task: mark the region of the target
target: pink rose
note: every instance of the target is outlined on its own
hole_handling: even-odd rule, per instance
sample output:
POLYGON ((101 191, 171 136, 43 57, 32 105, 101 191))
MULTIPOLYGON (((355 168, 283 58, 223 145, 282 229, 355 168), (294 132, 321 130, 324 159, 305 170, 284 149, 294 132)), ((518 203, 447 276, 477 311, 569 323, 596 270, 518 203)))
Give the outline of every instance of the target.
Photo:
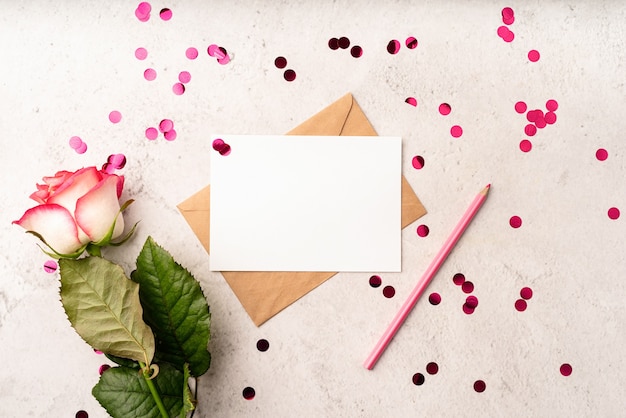
POLYGON ((44 184, 37 184, 37 191, 29 196, 40 204, 27 210, 21 218, 13 222, 40 237, 44 243, 58 255, 69 256, 78 256, 83 252, 88 244, 107 245, 111 240, 120 236, 125 228, 119 201, 124 186, 124 177, 104 172, 94 167, 87 167, 74 172, 58 171, 54 177, 43 177, 44 184))

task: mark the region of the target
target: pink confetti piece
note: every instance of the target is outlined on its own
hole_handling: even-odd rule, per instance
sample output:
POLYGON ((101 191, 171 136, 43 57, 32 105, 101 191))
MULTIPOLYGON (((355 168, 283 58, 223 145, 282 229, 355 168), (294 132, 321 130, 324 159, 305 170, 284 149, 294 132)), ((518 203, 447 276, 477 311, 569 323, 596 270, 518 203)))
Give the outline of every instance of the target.
POLYGON ((274 66, 275 64, 276 68, 281 69, 285 68, 287 65, 287 60, 285 57, 279 56, 277 57, 276 57, 274 61, 274 66))
POLYGON ((526 113, 527 107, 526 103, 522 101, 519 101, 515 103, 515 111, 520 114, 526 113))
POLYGON ((160 18, 164 21, 169 21, 172 17, 172 11, 168 8, 164 8, 160 10, 159 14, 160 18))
POLYGON ((521 217, 514 215, 516 216, 512 216, 509 221, 510 226, 515 229, 520 228, 522 224, 522 220, 521 217))
POLYGON ((173 129, 174 128, 174 124, 172 120, 168 119, 164 119, 159 122, 158 128, 159 127, 160 132, 164 133, 173 129))
POLYGON ((255 389, 251 387, 245 387, 242 392, 243 398, 247 400, 251 400, 254 399, 256 392, 255 394, 255 389))
POLYGON ((515 303, 515 308, 517 311, 522 312, 526 310, 527 308, 527 304, 526 300, 522 299, 518 299, 515 303))
POLYGON ((441 303, 441 295, 438 293, 434 292, 430 294, 428 299, 430 303, 430 304, 435 306, 441 303))
POLYGON ((209 56, 214 57, 216 56, 216 52, 219 50, 219 46, 215 44, 208 45, 207 52, 209 56))
POLYGON ((455 138, 458 138, 462 136, 463 132, 463 131, 462 127, 458 125, 455 125, 451 127, 450 132, 451 136, 455 138))
POLYGON ((72 136, 69 141, 69 144, 71 148, 75 150, 80 147, 83 143, 82 139, 80 137, 76 136, 72 136))
POLYGON ((382 285, 382 280, 380 276, 378 275, 372 275, 369 279, 369 285, 373 288, 377 288, 382 285))
POLYGON ((180 83, 176 83, 172 86, 172 90, 175 95, 183 95, 185 92, 185 88, 184 84, 179 82, 180 83))
POLYGON ((152 68, 147 68, 144 72, 144 78, 148 81, 152 81, 156 79, 157 75, 156 70, 155 70, 152 68))
POLYGON ((119 111, 115 110, 109 113, 108 117, 110 121, 111 122, 115 124, 119 123, 121 121, 122 117, 121 113, 119 111))
POLYGON ((195 60, 198 56, 199 55, 198 50, 194 47, 190 47, 186 49, 185 54, 187 58, 191 60, 195 60))
POLYGON ((388 285, 383 288, 383 296, 387 298, 393 298, 395 294, 395 288, 392 286, 388 285))
POLYGON ((466 303, 464 303, 462 307, 463 312, 468 315, 474 314, 475 308, 473 308, 466 303))
POLYGON ((617 220, 620 216, 620 210, 616 207, 611 207, 608 211, 607 213, 609 218, 613 220, 617 220))
POLYGON ((520 297, 525 300, 529 300, 532 298, 533 294, 533 292, 531 288, 529 287, 523 287, 520 291, 520 297))
POLYGON ((520 142, 519 147, 521 151, 526 153, 531 151, 532 149, 532 142, 526 139, 525 139, 520 142))
POLYGON ((555 112, 558 108, 558 103, 556 100, 552 99, 551 99, 547 101, 545 106, 548 111, 555 112))
POLYGON ((45 262, 43 266, 45 272, 48 273, 53 273, 57 271, 58 267, 58 265, 56 261, 54 260, 49 260, 45 262))
POLYGON ((527 124, 525 127, 524 131, 527 136, 533 136, 535 135, 537 131, 537 127, 533 124, 527 124))
POLYGON ((502 21, 507 25, 509 25, 513 24, 515 20, 514 13, 513 9, 509 7, 504 7, 506 8, 503 8, 501 13, 502 17, 502 21))
POLYGON ((418 46, 418 42, 416 38, 412 36, 411 36, 407 38, 405 42, 406 47, 410 49, 414 49, 418 46))
POLYGON ((289 69, 285 71, 283 75, 285 80, 289 82, 291 82, 295 80, 296 78, 296 74, 294 70, 290 69, 289 69))
POLYGON ((175 129, 172 129, 164 133, 164 138, 168 141, 172 141, 176 139, 177 137, 177 133, 175 129))
POLYGON ((476 392, 481 393, 485 391, 486 389, 486 383, 482 380, 476 380, 474 383, 473 387, 476 392))
POLYGON ((148 54, 147 50, 145 48, 141 47, 140 47, 135 50, 135 57, 139 60, 144 60, 147 58, 148 54))
POLYGON ((603 149, 604 148, 599 148, 596 152, 596 154, 595 155, 598 161, 604 161, 608 158, 608 154, 607 150, 603 149))
POLYGON ((352 47, 350 52, 353 58, 359 58, 363 55, 363 51, 361 47, 357 45, 356 45, 352 47))
POLYGON ((568 363, 564 363, 560 366, 560 370, 559 368, 561 374, 566 377, 571 375, 572 371, 573 371, 572 366, 568 363))
POLYGON ((222 58, 218 58, 217 61, 220 65, 225 65, 229 63, 231 59, 230 56, 227 55, 222 58))
POLYGON ((513 41, 515 37, 514 32, 513 32, 505 26, 502 26, 498 27, 497 32, 498 36, 504 40, 505 42, 509 43, 513 41))
POLYGON ((396 54, 399 52, 401 45, 399 41, 397 40, 392 40, 388 43, 387 48, 388 53, 392 54, 396 54))
POLYGON ((466 302, 465 303, 469 308, 474 309, 478 306, 478 298, 475 296, 471 295, 466 298, 466 302))
POLYGON ((142 22, 146 22, 150 19, 151 6, 149 2, 140 2, 137 7, 135 11, 135 16, 142 22))
POLYGON ((474 290, 474 286, 473 282, 469 281, 465 281, 461 284, 461 288, 464 293, 468 294, 473 292, 474 290))
POLYGON ((84 154, 87 150, 87 144, 83 142, 80 146, 75 149, 76 153, 80 154, 84 154))
POLYGON ((418 236, 424 238, 422 237, 427 237, 429 234, 429 227, 426 225, 423 224, 418 226, 416 231, 418 236))
POLYGON ((258 351, 262 352, 266 352, 269 348, 269 344, 268 340, 264 339, 259 339, 257 342, 256 346, 258 351))
POLYGON ((190 82, 191 80, 191 74, 187 71, 181 71, 179 74, 178 78, 181 83, 185 84, 190 82))
POLYGON ((99 375, 101 375, 106 371, 111 368, 111 366, 107 364, 104 364, 99 367, 99 375))
POLYGON ((438 110, 440 114, 445 116, 450 114, 451 112, 451 106, 447 103, 441 103, 439 106, 438 110))
POLYGON ((125 155, 120 153, 118 154, 111 154, 107 159, 107 163, 111 164, 116 169, 120 169, 125 167, 127 160, 125 155))
POLYGON ((529 61, 533 62, 537 62, 540 58, 540 53, 536 50, 530 50, 528 53, 528 57, 529 61))
POLYGON ((229 144, 225 144, 219 151, 220 155, 226 156, 230 154, 231 150, 231 146, 229 144))
POLYGON ((418 103, 416 99, 413 97, 407 97, 405 100, 406 103, 411 105, 412 106, 416 107, 418 103))
POLYGON ((93 349, 94 353, 98 355, 102 355, 103 353, 102 351, 95 349, 93 349))
POLYGON ((414 156, 412 160, 412 165, 415 169, 419 170, 423 168, 425 162, 423 157, 418 155, 419 156, 414 156))
POLYGON ((551 125, 555 123, 557 119, 556 113, 549 111, 544 116, 544 120, 546 123, 551 125))
POLYGON ((145 134, 146 138, 150 140, 154 140, 157 139, 158 135, 158 133, 157 129, 153 127, 150 127, 146 129, 145 134))

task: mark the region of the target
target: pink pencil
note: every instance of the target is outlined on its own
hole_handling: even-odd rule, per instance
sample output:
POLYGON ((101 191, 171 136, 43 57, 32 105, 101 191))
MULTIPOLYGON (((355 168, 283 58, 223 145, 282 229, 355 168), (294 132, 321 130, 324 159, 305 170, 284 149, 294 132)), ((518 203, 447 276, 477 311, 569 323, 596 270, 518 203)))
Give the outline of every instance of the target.
POLYGON ((388 327, 364 363, 364 367, 371 370, 402 324, 450 252, 486 199, 491 186, 489 183, 475 198, 458 223, 444 244, 397 313, 388 327))

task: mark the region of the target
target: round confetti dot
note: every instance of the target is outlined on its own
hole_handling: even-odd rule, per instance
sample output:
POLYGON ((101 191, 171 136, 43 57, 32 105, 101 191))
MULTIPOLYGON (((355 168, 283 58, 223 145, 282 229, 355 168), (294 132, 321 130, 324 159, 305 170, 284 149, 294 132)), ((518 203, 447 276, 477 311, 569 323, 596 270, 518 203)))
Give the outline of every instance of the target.
POLYGON ((478 298, 475 296, 471 295, 466 298, 465 306, 466 305, 470 308, 475 309, 478 305, 478 298))
POLYGON ((469 281, 465 281, 461 284, 461 288, 464 293, 468 294, 473 292, 474 288, 473 282, 469 281))
POLYGON ((169 21, 172 17, 172 11, 168 8, 164 8, 160 11, 159 15, 161 19, 165 21, 169 21))
POLYGON ((527 302, 523 299, 517 299, 515 303, 515 309, 520 312, 522 312, 526 310, 527 306, 527 302))
POLYGON ((461 286, 465 281, 465 276, 461 273, 456 273, 453 277, 453 283, 458 286, 461 286))
POLYGON ((428 236, 429 232, 429 229, 427 225, 422 224, 417 227, 417 233, 419 237, 424 237, 428 236))
POLYGON ((415 107, 416 107, 418 103, 416 99, 413 97, 407 97, 405 100, 406 103, 411 105, 415 107))
POLYGON ((172 128, 173 130, 174 125, 173 121, 169 119, 164 119, 160 121, 159 126, 159 131, 163 133, 171 130, 172 128))
POLYGON ((83 142, 80 146, 75 149, 75 152, 79 154, 84 154, 87 150, 87 144, 83 142))
POLYGON ((516 229, 522 226, 522 219, 518 216, 515 215, 510 218, 509 223, 511 227, 516 229))
POLYGON ((187 71, 181 71, 179 74, 178 78, 181 83, 185 84, 191 81, 191 74, 187 71))
POLYGON ((93 349, 94 353, 98 355, 102 355, 103 353, 102 351, 95 349, 93 349))
POLYGON ((550 125, 555 123, 557 119, 556 113, 552 112, 554 111, 549 111, 544 115, 544 119, 546 123, 546 124, 550 124, 550 125))
POLYGON ((455 138, 458 138, 462 136, 463 132, 463 131, 462 127, 458 125, 455 125, 451 127, 450 132, 451 136, 455 138))
POLYGON ((157 129, 153 127, 150 127, 146 129, 145 134, 146 138, 150 140, 154 140, 158 137, 158 133, 157 129))
POLYGON ((111 122, 115 124, 119 123, 121 121, 122 117, 121 113, 118 111, 115 110, 110 112, 108 117, 110 121, 111 122))
POLYGON ((338 40, 338 44, 339 48, 343 49, 347 49, 350 45, 350 41, 349 38, 345 37, 340 37, 338 40))
POLYGON ((610 219, 615 220, 619 218, 620 216, 620 211, 618 208, 614 207, 613 207, 608 210, 608 216, 610 219))
POLYGON ((477 380, 476 382, 475 380, 473 387, 476 392, 481 393, 485 391, 486 387, 486 385, 484 381, 482 380, 477 380))
POLYGON ((289 82, 291 82, 295 80, 296 78, 296 74, 294 70, 290 69, 289 69, 284 72, 284 79, 289 82))
POLYGON ((142 47, 140 47, 135 50, 135 57, 139 60, 143 60, 147 58, 148 53, 146 49, 142 47))
POLYGON ((564 376, 566 377, 571 375, 572 371, 572 366, 570 365, 571 364, 565 363, 560 366, 560 373, 564 376))
POLYGON ((135 11, 135 15, 140 21, 145 22, 149 20, 151 10, 151 6, 150 3, 146 2, 140 2, 138 5, 137 9, 135 11))
POLYGON ((258 351, 263 352, 267 351, 269 348, 269 344, 268 340, 264 339, 259 339, 257 342, 256 346, 258 350, 258 351))
POLYGON ((556 100, 552 99, 551 99, 546 102, 546 108, 548 111, 555 112, 558 108, 558 103, 556 100))
POLYGON ((540 58, 540 53, 536 50, 530 50, 528 53, 528 59, 532 62, 537 62, 540 58))
POLYGON ((425 162, 423 157, 418 155, 419 156, 414 156, 412 160, 412 166, 416 169, 418 170, 423 168, 425 162))
POLYGON ((444 115, 449 115, 451 112, 451 106, 447 103, 441 103, 438 109, 440 114, 446 116, 444 115))
POLYGON ((418 42, 416 38, 412 36, 411 36, 407 38, 405 42, 406 47, 410 49, 414 49, 418 46, 418 42))
POLYGON ((532 298, 533 294, 533 292, 531 288, 527 287, 523 287, 520 291, 520 295, 522 299, 526 300, 530 300, 532 298))
POLYGON ((399 52, 401 45, 399 41, 395 40, 391 40, 388 44, 387 47, 387 51, 391 54, 396 54, 399 52))
POLYGON ((214 150, 219 152, 223 147, 224 147, 225 143, 223 140, 218 138, 219 139, 215 139, 212 143, 212 146, 214 150))
POLYGON ((608 153, 606 149, 600 148, 596 151, 596 156, 597 160, 601 161, 605 161, 608 157, 608 153))
POLYGON ((337 38, 333 37, 334 38, 330 38, 328 42, 328 45, 331 50, 337 50, 339 47, 339 41, 337 38))
POLYGON ((532 148, 532 144, 530 140, 525 139, 520 142, 519 147, 522 152, 530 152, 532 148))
POLYGON ((514 17, 514 13, 513 9, 509 7, 506 7, 502 9, 501 14, 503 18, 509 18, 514 17))
POLYGON ((75 418, 88 418, 89 416, 87 412, 83 410, 81 410, 77 412, 76 411, 75 418))
POLYGON ((175 129, 172 129, 164 133, 164 138, 168 141, 172 141, 176 139, 177 135, 177 133, 175 129))
POLYGON ((392 286, 385 286, 383 289, 383 293, 384 297, 388 298, 392 298, 395 294, 395 288, 392 286))
POLYGON ((515 111, 520 114, 522 114, 527 111, 527 106, 525 102, 521 101, 519 101, 515 103, 515 111))
POLYGON ((199 54, 198 50, 194 47, 190 47, 186 49, 185 54, 188 59, 193 60, 197 58, 199 54))
POLYGON ((69 144, 71 148, 75 150, 80 147, 83 143, 82 139, 80 137, 76 136, 72 136, 69 141, 69 144))
POLYGON ((513 24, 515 20, 514 16, 510 17, 503 17, 502 19, 503 23, 507 25, 511 25, 513 24))
POLYGON ((172 90, 175 95, 180 95, 184 94, 185 90, 185 87, 183 83, 176 83, 172 86, 172 90))
POLYGON ((538 129, 542 129, 546 127, 547 124, 542 114, 540 117, 538 117, 534 124, 538 129))
POLYGON ((470 306, 466 303, 464 303, 462 307, 463 312, 468 315, 470 315, 474 313, 475 310, 476 309, 470 306))
POLYGON ((107 370, 111 368, 111 366, 107 364, 104 364, 99 367, 99 375, 101 375, 107 370))
POLYGON ((439 293, 434 292, 430 294, 428 299, 431 304, 436 306, 436 305, 440 304, 441 300, 441 297, 439 293))
POLYGON ((225 156, 229 155, 231 151, 231 146, 228 144, 224 144, 224 145, 218 152, 221 154, 219 155, 225 156))
POLYGON ((144 72, 144 78, 148 81, 152 81, 156 79, 157 74, 155 70, 151 68, 147 68, 144 72))
POLYGON ((382 284, 382 280, 380 276, 376 275, 372 275, 369 280, 370 287, 377 288, 382 284))
POLYGON ((219 50, 219 46, 215 44, 212 44, 208 46, 207 51, 208 55, 212 57, 216 57, 216 55, 219 50))
POLYGON ((357 45, 356 45, 352 47, 350 52, 351 54, 354 58, 358 58, 362 56, 363 52, 361 47, 357 45))
POLYGON ((426 370, 428 374, 433 375, 437 374, 439 370, 439 367, 437 363, 435 362, 429 362, 426 367, 426 370))
POLYGON ((250 400, 254 399, 255 395, 255 389, 251 387, 247 387, 243 389, 242 394, 245 400, 250 400))
POLYGON ((505 42, 509 43, 513 41, 515 36, 514 33, 505 26, 500 26, 497 30, 497 32, 498 36, 504 40, 505 42))
POLYGON ((53 260, 49 260, 45 262, 43 266, 45 272, 49 273, 53 273, 57 270, 58 266, 57 262, 53 260))
POLYGON ((284 57, 280 56, 276 58, 275 57, 274 64, 277 67, 275 68, 281 69, 285 68, 287 64, 287 59, 284 57))
POLYGON ((533 136, 535 135, 537 131, 537 127, 533 124, 527 124, 524 129, 525 134, 529 136, 533 136))
POLYGON ((225 65, 229 63, 230 61, 230 57, 227 55, 222 58, 217 58, 217 62, 221 65, 225 65))
POLYGON ((126 161, 126 156, 123 154, 112 154, 107 158, 107 162, 117 169, 119 169, 123 168, 126 164, 127 160, 126 161))
POLYGON ((421 386, 425 381, 425 376, 421 373, 415 373, 412 377, 412 382, 417 386, 421 386))

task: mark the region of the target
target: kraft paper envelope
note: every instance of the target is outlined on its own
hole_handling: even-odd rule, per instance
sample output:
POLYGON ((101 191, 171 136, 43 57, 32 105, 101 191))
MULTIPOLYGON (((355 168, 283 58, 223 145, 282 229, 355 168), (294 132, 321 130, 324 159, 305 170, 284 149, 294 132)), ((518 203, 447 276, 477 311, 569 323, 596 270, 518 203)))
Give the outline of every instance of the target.
MULTIPOLYGON (((254 323, 259 326, 291 304, 337 273, 334 272, 222 272, 223 276, 254 323)), ((376 136, 377 134, 351 94, 346 95, 318 113, 288 133, 292 135, 335 135, 358 136, 376 136)), ((207 186, 177 206, 178 208, 206 250, 210 252, 209 238, 210 186, 207 186)), ((425 209, 404 176, 402 176, 402 188, 401 223, 404 228, 425 214, 425 209)))

